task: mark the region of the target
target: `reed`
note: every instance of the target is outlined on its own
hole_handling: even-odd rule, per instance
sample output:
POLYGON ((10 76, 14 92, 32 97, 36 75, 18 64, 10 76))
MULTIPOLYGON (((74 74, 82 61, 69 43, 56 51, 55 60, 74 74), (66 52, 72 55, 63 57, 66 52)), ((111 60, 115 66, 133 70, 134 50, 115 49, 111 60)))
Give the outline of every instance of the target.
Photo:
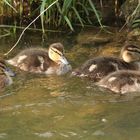
MULTIPOLYGON (((58 2, 51 8, 40 16, 40 21, 42 28, 43 33, 44 33, 46 29, 51 28, 51 27, 57 29, 55 28, 62 27, 68 27, 71 29, 70 30, 74 31, 74 25, 76 24, 80 24, 82 28, 83 27, 88 24, 92 25, 97 22, 99 23, 100 27, 103 27, 99 13, 96 8, 94 2, 93 4, 93 0, 58 0, 58 2), (94 14, 97 20, 95 21, 93 21, 92 15, 94 14)), ((16 16, 17 17, 21 17, 19 19, 20 21, 18 27, 19 25, 21 26, 24 24, 23 23, 25 16, 28 23, 29 21, 27 20, 33 20, 33 16, 34 17, 38 15, 51 4, 55 1, 53 0, 41 0, 36 2, 33 0, 24 1, 18 0, 4 0, 1 2, 6 8, 8 12, 4 12, 5 10, 0 7, 1 11, 3 11, 2 14, 8 13, 10 10, 10 16, 17 20, 16 16)), ((17 21, 14 21, 14 23, 17 23, 17 21)))
POLYGON ((132 28, 135 28, 140 27, 140 16, 139 18, 140 10, 140 0, 139 0, 138 4, 136 8, 133 12, 128 18, 132 20, 132 28))
POLYGON ((132 24, 132 28, 140 28, 140 19, 135 19, 137 20, 134 20, 132 24))

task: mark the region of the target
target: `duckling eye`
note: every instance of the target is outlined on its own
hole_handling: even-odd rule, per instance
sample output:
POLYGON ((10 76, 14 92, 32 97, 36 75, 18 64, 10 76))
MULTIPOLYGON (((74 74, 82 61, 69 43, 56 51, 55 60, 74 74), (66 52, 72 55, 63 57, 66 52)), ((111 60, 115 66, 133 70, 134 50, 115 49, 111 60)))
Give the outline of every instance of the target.
POLYGON ((52 48, 52 52, 54 52, 61 56, 64 55, 62 54, 57 51, 53 49, 52 48))
POLYGON ((140 49, 136 47, 134 48, 128 48, 127 50, 132 52, 139 53, 140 53, 140 49))

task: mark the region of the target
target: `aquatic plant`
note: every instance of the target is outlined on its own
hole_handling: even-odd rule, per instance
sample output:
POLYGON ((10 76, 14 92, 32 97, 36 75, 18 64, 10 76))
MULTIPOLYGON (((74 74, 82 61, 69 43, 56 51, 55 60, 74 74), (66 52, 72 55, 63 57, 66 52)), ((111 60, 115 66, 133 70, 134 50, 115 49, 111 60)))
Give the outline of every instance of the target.
MULTIPOLYGON (((42 15, 41 18, 42 27, 44 28, 44 23, 46 20, 49 25, 53 25, 57 27, 60 26, 69 26, 69 27, 72 31, 74 30, 73 25, 77 23, 80 23, 81 26, 84 27, 84 24, 92 24, 92 22, 89 16, 90 14, 94 12, 101 27, 102 27, 101 20, 97 11, 92 1, 90 0, 81 0, 83 1, 77 0, 63 0, 65 1, 59 0, 55 7, 46 12, 46 14, 42 15)), ((40 7, 41 12, 47 6, 54 1, 52 0, 43 0, 41 4, 41 9, 40 7)))
MULTIPOLYGON (((61 27, 69 27, 73 32, 74 30, 74 25, 77 24, 81 24, 79 25, 83 27, 87 24, 93 24, 98 21, 99 25, 102 27, 103 27, 99 13, 96 8, 95 5, 92 0, 58 0, 58 1, 55 6, 54 6, 47 11, 42 14, 40 18, 41 21, 42 31, 45 32, 45 29, 48 28, 52 27, 56 29, 56 28, 61 27), (97 20, 96 21, 94 17, 94 22, 93 19, 93 14, 94 14, 97 20)), ((18 19, 21 22, 18 22, 21 27, 24 23, 29 22, 45 9, 52 3, 55 1, 53 0, 28 0, 30 1, 24 0, 25 1, 17 0, 4 0, 0 2, 7 8, 7 12, 3 12, 6 11, 0 7, 3 15, 6 13, 11 14, 9 15, 13 18, 14 16, 14 24, 17 24, 18 19)))
POLYGON ((140 19, 135 19, 137 20, 134 20, 132 24, 132 28, 135 28, 140 27, 140 19))
POLYGON ((126 26, 134 28, 140 27, 140 0, 139 1, 135 0, 132 0, 132 2, 130 1, 126 1, 126 2, 122 8, 122 11, 125 17, 126 22, 125 23, 124 25, 128 25, 126 26))
POLYGON ((130 17, 132 18, 132 28, 135 28, 140 27, 140 17, 138 16, 136 16, 136 14, 139 15, 140 11, 140 0, 136 8, 133 12, 130 17))

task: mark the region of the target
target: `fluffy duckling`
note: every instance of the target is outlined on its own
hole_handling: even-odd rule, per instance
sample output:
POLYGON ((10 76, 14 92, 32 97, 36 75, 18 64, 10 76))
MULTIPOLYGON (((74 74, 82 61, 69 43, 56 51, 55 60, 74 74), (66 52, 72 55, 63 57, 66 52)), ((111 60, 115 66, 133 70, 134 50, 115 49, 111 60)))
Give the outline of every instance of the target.
POLYGON ((127 45, 125 46, 124 46, 121 52, 122 59, 114 57, 98 57, 91 59, 87 61, 79 68, 72 72, 72 75, 82 77, 86 77, 94 81, 95 82, 99 81, 101 79, 105 76, 112 72, 125 69, 126 70, 136 70, 140 69, 139 62, 137 62, 140 58, 139 48, 137 46, 133 45, 127 45))
POLYGON ((5 86, 10 85, 14 82, 13 81, 11 77, 15 76, 15 75, 10 68, 7 67, 3 60, 0 60, 0 90, 5 87, 5 86))
POLYGON ((122 48, 122 49, 120 54, 122 59, 126 62, 130 63, 131 62, 136 62, 140 61, 140 48, 137 46, 132 44, 128 44, 126 45, 122 48))
POLYGON ((9 60, 7 60, 7 64, 8 63, 21 69, 22 70, 34 73, 39 73, 48 75, 50 74, 54 74, 61 75, 66 73, 72 69, 70 64, 68 62, 64 55, 64 46, 60 43, 54 43, 50 45, 48 51, 44 49, 40 48, 32 48, 21 51, 18 55, 13 58, 9 60))
POLYGON ((125 70, 119 70, 121 71, 117 71, 112 73, 105 77, 101 80, 98 83, 97 81, 97 85, 108 89, 116 93, 124 94, 129 92, 133 92, 140 91, 140 73, 139 71, 125 70))

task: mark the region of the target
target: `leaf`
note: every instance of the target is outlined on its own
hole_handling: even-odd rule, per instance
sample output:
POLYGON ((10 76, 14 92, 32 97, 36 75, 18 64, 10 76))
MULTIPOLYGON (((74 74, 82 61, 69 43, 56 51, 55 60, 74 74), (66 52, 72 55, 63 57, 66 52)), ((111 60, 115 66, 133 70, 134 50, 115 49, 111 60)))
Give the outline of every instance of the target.
POLYGON ((17 10, 6 0, 3 1, 10 7, 17 13, 17 10))
POLYGON ((79 20, 79 22, 80 22, 82 27, 84 27, 84 23, 83 25, 82 19, 79 14, 77 10, 73 7, 72 8, 74 11, 76 15, 79 20))
POLYGON ((74 31, 74 30, 70 21, 67 16, 64 16, 64 18, 71 30, 74 31))
POLYGON ((71 8, 71 6, 72 0, 64 0, 62 9, 62 13, 65 14, 68 12, 69 8, 71 8))
POLYGON ((92 8, 95 14, 99 24, 100 24, 101 28, 103 28, 103 26, 100 19, 99 15, 92 1, 90 0, 88 0, 90 5, 92 8))
POLYGON ((87 16, 88 17, 86 17, 89 23, 92 24, 92 21, 90 20, 88 16, 89 16, 89 12, 87 8, 88 7, 84 7, 86 6, 79 2, 76 4, 78 4, 82 7, 85 12, 87 16))

